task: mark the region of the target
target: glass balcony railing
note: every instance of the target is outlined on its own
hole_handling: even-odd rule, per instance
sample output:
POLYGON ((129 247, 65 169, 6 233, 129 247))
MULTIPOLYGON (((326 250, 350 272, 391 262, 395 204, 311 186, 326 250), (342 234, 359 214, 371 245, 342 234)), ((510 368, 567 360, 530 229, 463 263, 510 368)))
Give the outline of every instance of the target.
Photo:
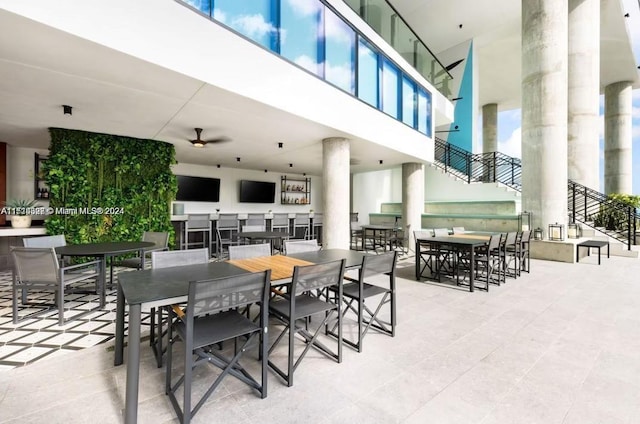
POLYGON ((359 16, 387 42, 425 78, 446 97, 451 96, 450 83, 452 77, 448 71, 389 3, 385 0, 344 0, 359 16))
POLYGON ((350 95, 355 97, 431 138, 433 125, 432 93, 415 80, 362 35, 347 21, 321 0, 305 0, 299 1, 283 0, 177 0, 192 9, 292 63, 350 95))

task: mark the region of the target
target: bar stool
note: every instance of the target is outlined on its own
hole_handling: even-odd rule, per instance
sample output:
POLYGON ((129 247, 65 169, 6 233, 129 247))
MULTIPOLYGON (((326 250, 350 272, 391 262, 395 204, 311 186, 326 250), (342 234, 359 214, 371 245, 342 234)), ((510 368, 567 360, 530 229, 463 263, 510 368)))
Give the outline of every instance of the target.
POLYGON ((309 239, 311 234, 311 225, 310 218, 308 213, 296 213, 294 220, 294 238, 298 238, 298 229, 303 229, 303 234, 302 239, 309 239))
POLYGON ((210 249, 212 238, 212 226, 209 214, 189 214, 185 223, 184 230, 184 237, 181 249, 188 249, 192 246, 196 245, 202 248, 206 248, 210 249), (196 241, 190 241, 190 234, 199 233, 202 235, 202 242, 196 241))
POLYGON ((247 216, 247 221, 246 219, 245 225, 250 226, 261 226, 266 227, 266 221, 265 216, 266 215, 262 214, 249 213, 247 216))
POLYGON ((322 237, 323 218, 323 214, 321 213, 314 213, 313 220, 312 229, 313 229, 311 238, 314 239, 318 240, 319 243, 322 244, 322 237))
POLYGON ((229 246, 235 245, 239 245, 238 233, 239 231, 239 220, 237 214, 219 214, 216 226, 217 250, 216 248, 217 257, 220 258, 224 255, 225 247, 228 249, 229 246))
POLYGON ((271 230, 276 231, 285 232, 289 237, 290 228, 289 223, 289 219, 288 214, 284 213, 275 213, 273 216, 271 230))

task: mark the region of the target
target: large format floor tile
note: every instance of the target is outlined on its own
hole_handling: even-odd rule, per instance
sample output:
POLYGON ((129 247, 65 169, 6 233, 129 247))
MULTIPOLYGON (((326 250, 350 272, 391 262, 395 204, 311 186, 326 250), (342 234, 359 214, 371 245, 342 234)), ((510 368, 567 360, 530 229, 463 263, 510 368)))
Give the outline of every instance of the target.
MULTIPOLYGON (((396 338, 372 332, 366 336, 362 354, 346 347, 341 365, 312 350, 296 371, 294 386, 289 388, 270 371, 268 398, 263 400, 237 380, 227 379, 196 416, 193 423, 217 422, 246 423, 258 421, 268 423, 479 423, 483 424, 530 423, 548 424, 635 423, 640 412, 640 368, 636 354, 640 349, 640 286, 633 278, 640 273, 640 260, 614 257, 603 260, 601 267, 589 258, 578 264, 532 261, 532 272, 486 292, 471 292, 454 286, 413 281, 413 259, 402 259, 398 271, 398 325, 396 338)), ((113 366, 113 328, 115 297, 111 292, 107 308, 59 328, 55 311, 13 326, 8 282, 11 276, 0 274, 0 423, 81 422, 108 423, 121 422, 125 390, 126 368, 113 366)), ((139 423, 175 423, 176 417, 164 391, 164 370, 156 368, 148 343, 143 341, 139 406, 139 423)), ((193 390, 201 394, 218 372, 214 369, 199 370, 193 390)), ((256 371, 255 352, 249 352, 247 369, 256 371)), ((82 310, 91 297, 77 298, 74 309, 82 310)), ((284 360, 284 351, 277 348, 273 359, 284 360)), ((353 323, 347 321, 345 333, 352 334, 353 323)), ((176 370, 181 370, 181 353, 177 354, 176 370)))

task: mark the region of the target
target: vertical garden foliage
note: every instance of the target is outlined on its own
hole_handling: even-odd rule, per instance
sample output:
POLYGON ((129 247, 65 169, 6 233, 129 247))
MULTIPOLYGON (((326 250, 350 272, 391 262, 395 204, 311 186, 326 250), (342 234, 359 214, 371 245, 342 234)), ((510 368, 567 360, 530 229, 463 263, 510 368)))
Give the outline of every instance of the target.
POLYGON ((175 150, 173 145, 164 142, 57 128, 50 128, 51 141, 49 158, 44 164, 45 180, 50 189, 50 207, 63 208, 70 212, 51 215, 45 222, 48 234, 65 234, 67 241, 72 244, 79 243, 110 241, 140 240, 144 231, 169 231, 171 245, 175 236, 170 219, 170 202, 175 199, 177 188, 176 178, 171 171, 171 165, 175 163, 175 150), (77 209, 77 214, 71 213, 77 209))

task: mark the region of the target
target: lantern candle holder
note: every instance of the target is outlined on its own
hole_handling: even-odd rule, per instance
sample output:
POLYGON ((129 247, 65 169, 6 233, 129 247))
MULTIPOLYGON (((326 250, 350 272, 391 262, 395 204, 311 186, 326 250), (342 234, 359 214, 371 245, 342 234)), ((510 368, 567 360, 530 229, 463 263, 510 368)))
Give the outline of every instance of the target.
POLYGON ((569 223, 567 226, 567 237, 573 239, 577 239, 581 237, 582 235, 582 230, 580 224, 576 223, 569 223))
POLYGON ((518 227, 520 232, 528 231, 532 229, 531 225, 532 215, 531 213, 526 211, 522 211, 518 217, 518 227))
POLYGON ((534 230, 533 235, 534 240, 543 240, 543 232, 542 228, 539 228, 539 227, 534 230))
POLYGON ((564 226, 565 225, 556 223, 554 224, 549 224, 549 240, 554 241, 563 241, 564 239, 564 226))

